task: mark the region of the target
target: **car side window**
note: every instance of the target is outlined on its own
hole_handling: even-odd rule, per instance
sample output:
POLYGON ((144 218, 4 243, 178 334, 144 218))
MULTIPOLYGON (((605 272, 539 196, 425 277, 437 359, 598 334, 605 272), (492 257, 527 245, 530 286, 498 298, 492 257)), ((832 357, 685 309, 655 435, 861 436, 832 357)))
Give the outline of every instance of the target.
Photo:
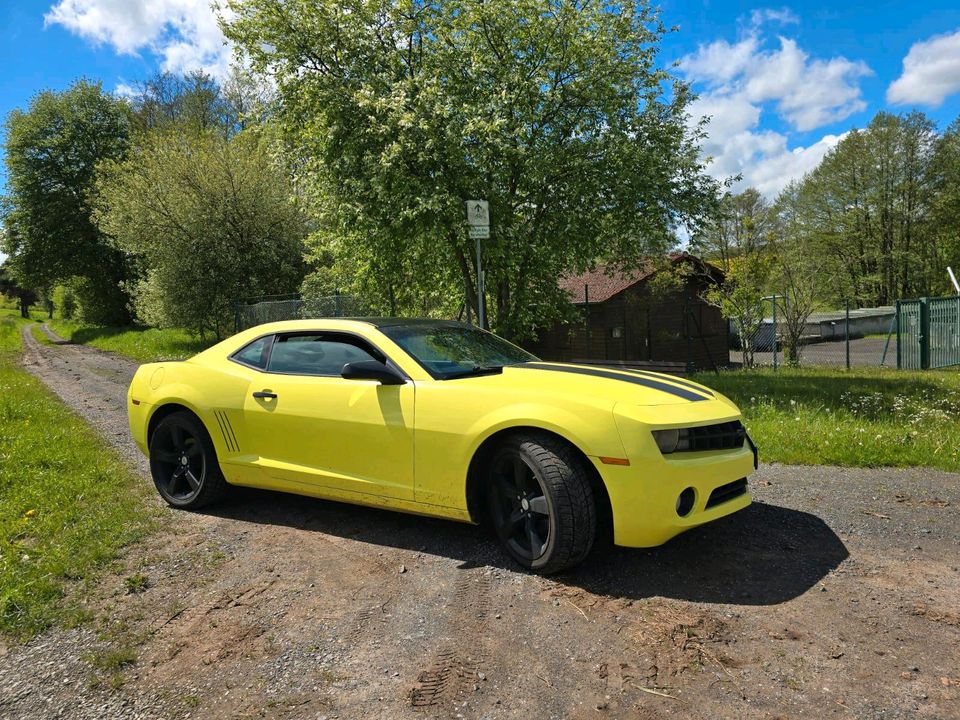
POLYGON ((253 341, 236 352, 231 357, 238 362, 257 369, 265 370, 268 362, 271 344, 273 340, 273 336, 266 336, 253 341))
POLYGON ((268 370, 272 372, 303 375, 326 376, 340 376, 343 366, 347 363, 378 359, 365 349, 359 346, 359 342, 347 338, 315 334, 291 334, 278 336, 271 353, 268 370))

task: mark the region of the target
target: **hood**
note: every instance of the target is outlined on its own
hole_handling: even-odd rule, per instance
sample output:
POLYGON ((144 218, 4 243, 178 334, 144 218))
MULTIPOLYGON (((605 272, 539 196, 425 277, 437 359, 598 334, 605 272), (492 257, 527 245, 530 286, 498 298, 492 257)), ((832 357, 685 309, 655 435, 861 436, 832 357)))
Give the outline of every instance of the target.
POLYGON ((694 403, 707 403, 719 399, 718 394, 702 385, 691 381, 669 375, 642 370, 625 368, 612 368, 562 363, 530 362, 518 365, 507 366, 500 375, 487 378, 492 383, 513 385, 526 390, 557 392, 637 405, 688 405, 694 403))

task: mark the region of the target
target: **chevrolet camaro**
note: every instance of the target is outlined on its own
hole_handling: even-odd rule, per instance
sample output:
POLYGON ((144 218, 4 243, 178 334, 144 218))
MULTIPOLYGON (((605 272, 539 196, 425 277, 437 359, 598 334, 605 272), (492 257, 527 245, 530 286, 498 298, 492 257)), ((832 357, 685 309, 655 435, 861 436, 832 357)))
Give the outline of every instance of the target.
POLYGON ((230 485, 252 486, 475 523, 489 523, 510 557, 539 573, 557 572, 581 562, 590 550, 601 526, 608 528, 616 545, 653 547, 686 530, 740 510, 751 502, 746 478, 757 465, 756 448, 743 427, 739 409, 725 396, 689 380, 642 370, 544 362, 494 334, 459 322, 404 319, 321 319, 271 323, 246 330, 184 361, 149 363, 138 368, 127 395, 131 435, 148 458, 156 488, 165 501, 176 508, 198 509, 219 499, 230 485))

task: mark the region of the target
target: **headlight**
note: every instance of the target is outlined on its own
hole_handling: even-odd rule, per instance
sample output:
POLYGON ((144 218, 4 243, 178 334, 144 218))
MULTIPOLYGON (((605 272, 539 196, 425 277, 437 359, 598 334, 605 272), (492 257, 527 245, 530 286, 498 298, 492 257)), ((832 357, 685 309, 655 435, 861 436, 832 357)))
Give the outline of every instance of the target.
POLYGON ((662 454, 668 454, 677 451, 684 451, 689 449, 689 430, 685 428, 679 429, 668 429, 651 431, 655 441, 662 454))

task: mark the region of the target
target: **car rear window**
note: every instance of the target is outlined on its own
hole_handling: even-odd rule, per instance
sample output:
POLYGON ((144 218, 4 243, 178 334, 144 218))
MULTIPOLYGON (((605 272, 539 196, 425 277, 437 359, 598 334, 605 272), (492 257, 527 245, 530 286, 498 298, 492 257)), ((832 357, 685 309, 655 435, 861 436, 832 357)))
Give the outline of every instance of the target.
POLYGON ((273 336, 266 336, 253 341, 234 354, 232 358, 241 363, 259 369, 266 369, 269 355, 269 351, 273 336))

